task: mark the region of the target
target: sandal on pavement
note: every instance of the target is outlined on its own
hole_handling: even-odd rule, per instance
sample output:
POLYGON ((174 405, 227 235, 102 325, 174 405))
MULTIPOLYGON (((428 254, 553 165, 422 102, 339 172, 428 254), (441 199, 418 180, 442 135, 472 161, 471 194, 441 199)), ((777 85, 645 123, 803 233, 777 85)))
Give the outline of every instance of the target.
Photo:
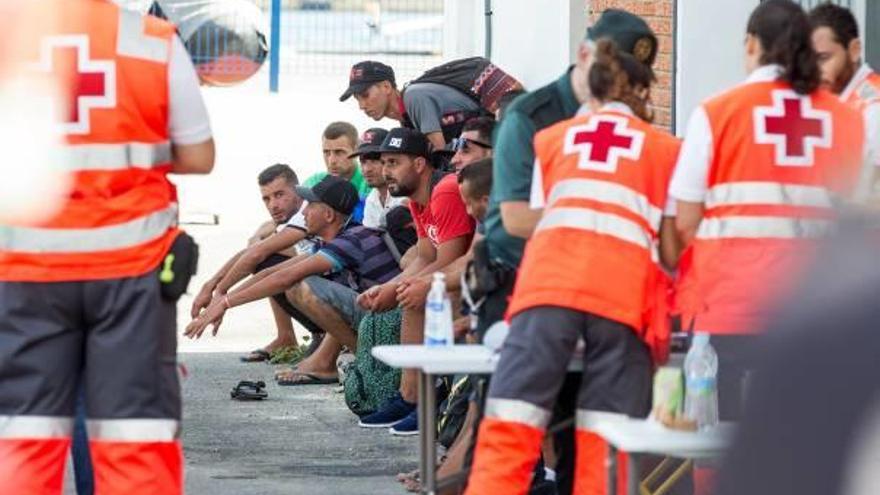
POLYGON ((240 357, 240 361, 246 363, 261 362, 268 361, 271 357, 271 353, 263 349, 257 349, 250 352, 248 355, 240 357))
POLYGON ((264 389, 266 384, 262 381, 255 382, 251 381, 241 381, 233 388, 230 394, 232 399, 243 401, 263 400, 268 397, 268 393, 264 389))
POLYGON ((281 386, 316 385, 326 385, 338 383, 338 377, 334 376, 330 377, 324 377, 311 373, 304 373, 297 373, 289 377, 276 377, 277 384, 281 386))

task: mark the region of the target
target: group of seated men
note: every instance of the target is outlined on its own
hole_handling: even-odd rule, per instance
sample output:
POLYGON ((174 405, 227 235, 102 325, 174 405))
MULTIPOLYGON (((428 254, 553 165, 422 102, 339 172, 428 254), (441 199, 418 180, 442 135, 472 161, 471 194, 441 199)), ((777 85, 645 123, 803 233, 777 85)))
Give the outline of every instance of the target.
MULTIPOLYGON (((429 136, 413 128, 369 129, 360 135, 349 122, 333 122, 322 131, 321 142, 326 170, 300 183, 295 171, 285 164, 273 164, 257 176, 262 198, 272 219, 259 228, 244 249, 234 255, 204 284, 194 300, 186 335, 197 338, 210 326, 215 333, 228 309, 264 298, 269 300, 277 330, 275 339, 241 359, 245 361, 266 361, 278 350, 298 344, 291 320, 299 322, 312 336, 306 356, 294 366, 276 371, 276 382, 281 385, 329 384, 338 382, 336 359, 344 349, 356 351, 358 326, 367 313, 401 312, 400 343, 421 343, 423 339, 424 307, 433 272, 444 271, 453 300, 457 300, 461 274, 470 258, 476 225, 485 211, 491 184, 493 116, 473 117, 462 123, 460 134, 438 149, 429 136)), ((360 418, 360 426, 390 428, 394 435, 417 435, 415 374, 403 372, 399 393, 373 414, 360 418)), ((458 317, 454 328, 461 337, 469 327, 467 317, 458 317)))

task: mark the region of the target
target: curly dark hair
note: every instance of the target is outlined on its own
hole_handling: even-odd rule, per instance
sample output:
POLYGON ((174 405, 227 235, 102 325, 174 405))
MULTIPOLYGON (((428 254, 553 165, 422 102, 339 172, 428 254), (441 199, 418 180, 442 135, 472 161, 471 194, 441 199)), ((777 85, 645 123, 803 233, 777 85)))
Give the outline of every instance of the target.
POLYGON ((651 67, 638 61, 631 54, 621 51, 615 42, 609 39, 601 39, 597 42, 594 57, 594 61, 590 69, 588 80, 589 87, 593 96, 602 101, 617 101, 627 104, 639 118, 649 122, 653 121, 653 113, 649 108, 649 92, 651 85, 655 80, 655 75, 651 67))

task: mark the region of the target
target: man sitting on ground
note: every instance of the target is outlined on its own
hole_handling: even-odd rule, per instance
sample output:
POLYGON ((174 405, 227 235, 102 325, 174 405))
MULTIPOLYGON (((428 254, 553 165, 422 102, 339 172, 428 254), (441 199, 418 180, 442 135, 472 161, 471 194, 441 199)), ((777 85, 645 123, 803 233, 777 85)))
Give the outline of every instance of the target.
POLYGON ((387 130, 380 128, 371 128, 364 132, 361 138, 361 142, 356 151, 349 156, 349 158, 358 158, 362 174, 366 182, 373 190, 366 197, 362 224, 366 227, 377 229, 385 229, 387 225, 386 220, 386 213, 397 206, 407 205, 407 197, 394 197, 388 193, 388 187, 384 177, 381 156, 379 150, 382 142, 388 134, 387 130))
POLYGON ((304 211, 308 233, 318 239, 317 249, 312 255, 303 255, 275 266, 256 275, 240 287, 212 301, 208 308, 187 327, 185 335, 191 338, 198 338, 210 324, 215 335, 226 310, 283 292, 290 304, 324 329, 328 335, 317 351, 289 374, 278 378, 279 385, 295 385, 333 383, 337 382, 336 359, 343 345, 355 351, 357 342, 355 331, 366 311, 355 302, 360 292, 399 276, 400 270, 378 231, 366 228, 350 219, 358 200, 357 190, 348 182, 336 176, 327 176, 312 188, 298 187, 296 192, 309 202, 304 211))
MULTIPOLYGON (((254 244, 225 264, 209 284, 205 284, 193 303, 191 315, 194 319, 215 296, 222 296, 238 283, 257 271, 285 260, 271 257, 275 253, 298 246, 298 250, 308 252, 312 247, 306 239, 306 230, 303 215, 301 211, 292 216, 284 227, 274 235, 254 244)), ((364 197, 370 190, 355 161, 348 157, 357 145, 357 131, 351 124, 344 122, 333 122, 324 129, 321 142, 323 158, 326 170, 313 175, 304 182, 305 187, 311 187, 328 175, 339 176, 351 182, 359 192, 359 201, 354 214, 362 210, 364 197)), ((307 354, 311 354, 319 345, 324 334, 321 327, 290 305, 283 294, 279 293, 273 297, 276 305, 306 328, 313 335, 307 354)), ((258 361, 267 360, 270 353, 288 344, 281 334, 287 335, 286 327, 279 326, 279 335, 273 343, 242 358, 246 361, 258 361)), ((284 316, 277 314, 276 322, 284 316)))
MULTIPOLYGON (((273 237, 271 244, 274 250, 267 249, 268 253, 261 265, 255 264, 255 269, 262 268, 283 262, 296 254, 291 244, 276 242, 290 220, 300 211, 303 201, 295 192, 295 187, 299 184, 296 174, 287 164, 275 164, 262 171, 257 178, 263 201, 272 218, 259 227, 248 243, 248 248, 240 251, 228 260, 218 272, 205 283, 196 297, 192 306, 193 317, 212 300, 212 295, 221 281, 235 264, 254 246, 273 237)), ((275 300, 269 300, 277 332, 275 339, 263 348, 254 351, 241 359, 248 362, 268 360, 273 352, 286 346, 298 346, 291 318, 275 300)))
POLYGON ((353 214, 353 219, 358 222, 362 222, 364 212, 365 200, 372 188, 365 179, 354 155, 355 150, 358 145, 358 133, 355 127, 348 122, 338 121, 328 125, 322 133, 322 152, 326 170, 314 174, 306 179, 303 184, 306 187, 312 187, 329 174, 344 178, 352 183, 358 191, 359 201, 353 214))
POLYGON ((478 117, 473 119, 468 120, 464 125, 461 136, 453 140, 452 145, 452 149, 455 153, 452 158, 451 163, 457 172, 467 165, 492 156, 492 135, 495 124, 495 120, 490 117, 478 117))
MULTIPOLYGON (((366 309, 377 312, 390 310, 398 305, 403 308, 403 320, 400 340, 402 344, 419 344, 423 342, 424 302, 432 274, 442 269, 467 252, 475 229, 474 221, 467 213, 459 192, 455 175, 443 175, 434 170, 429 161, 430 145, 425 136, 411 129, 397 128, 390 131, 381 148, 386 180, 391 194, 395 196, 408 196, 418 235, 417 255, 400 276, 391 281, 371 289, 360 296, 359 303, 366 309)), ((414 370, 403 370, 400 391, 376 412, 361 419, 360 426, 369 428, 392 427, 391 433, 397 435, 411 435, 419 433, 416 415, 416 400, 417 384, 414 370)))

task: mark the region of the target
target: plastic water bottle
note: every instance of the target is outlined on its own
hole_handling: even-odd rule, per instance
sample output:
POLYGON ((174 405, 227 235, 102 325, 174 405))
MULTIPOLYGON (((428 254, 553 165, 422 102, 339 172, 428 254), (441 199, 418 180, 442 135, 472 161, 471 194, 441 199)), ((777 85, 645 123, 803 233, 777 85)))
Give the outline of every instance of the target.
POLYGON ((718 403, 717 382, 718 360, 717 355, 709 341, 709 335, 705 333, 696 333, 684 362, 684 369, 686 385, 685 402, 685 417, 696 422, 699 430, 707 430, 718 424, 718 403))
POLYGON ((426 303, 425 312, 424 342, 425 346, 450 346, 454 344, 453 324, 452 319, 451 303, 446 291, 445 274, 435 271, 426 303))

